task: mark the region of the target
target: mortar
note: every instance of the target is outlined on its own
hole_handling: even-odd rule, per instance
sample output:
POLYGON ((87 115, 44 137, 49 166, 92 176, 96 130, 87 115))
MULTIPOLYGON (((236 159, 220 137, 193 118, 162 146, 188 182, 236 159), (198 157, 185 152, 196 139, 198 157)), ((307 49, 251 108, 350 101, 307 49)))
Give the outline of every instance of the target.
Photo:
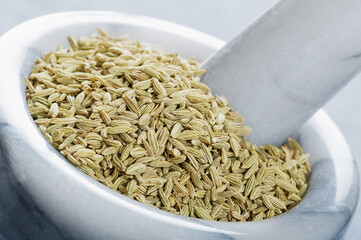
POLYGON ((73 166, 46 141, 33 121, 26 106, 24 77, 28 76, 36 58, 56 48, 58 44, 68 46, 66 36, 80 37, 94 34, 98 27, 103 29, 113 36, 127 35, 131 38, 168 52, 178 53, 183 57, 194 57, 201 62, 224 45, 222 41, 191 29, 163 21, 144 17, 110 12, 66 12, 40 17, 26 22, 17 26, 2 36, 0 40, 0 55, 2 62, 0 69, 0 141, 6 161, 18 181, 48 218, 63 232, 75 239, 256 239, 335 239, 345 229, 356 207, 359 194, 359 182, 357 169, 348 145, 338 128, 323 110, 319 111, 291 137, 295 137, 310 155, 311 172, 309 182, 309 187, 303 200, 295 207, 288 212, 270 219, 256 222, 233 223, 208 221, 180 216, 145 205, 120 194, 94 180, 73 166))

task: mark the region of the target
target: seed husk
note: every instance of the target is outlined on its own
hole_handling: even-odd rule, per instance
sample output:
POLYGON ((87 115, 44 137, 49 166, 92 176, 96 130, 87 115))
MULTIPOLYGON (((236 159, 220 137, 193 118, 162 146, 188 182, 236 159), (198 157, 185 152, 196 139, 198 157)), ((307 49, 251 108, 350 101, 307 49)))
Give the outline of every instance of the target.
POLYGON ((206 210, 202 207, 198 207, 196 205, 195 209, 195 212, 199 218, 201 218, 207 220, 213 220, 212 218, 206 210))

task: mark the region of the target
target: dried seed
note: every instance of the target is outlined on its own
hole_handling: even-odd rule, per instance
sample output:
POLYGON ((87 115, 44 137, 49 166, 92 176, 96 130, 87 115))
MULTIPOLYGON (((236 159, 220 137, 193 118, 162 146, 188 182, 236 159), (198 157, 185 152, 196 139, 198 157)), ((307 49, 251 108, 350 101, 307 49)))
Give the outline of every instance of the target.
POLYGON ((275 181, 276 185, 280 187, 282 189, 286 191, 294 193, 298 193, 300 191, 297 188, 287 181, 280 179, 275 179, 275 181))
POLYGON ((30 112, 44 137, 74 165, 87 174, 107 186, 138 201, 152 205, 167 211, 187 216, 220 221, 256 221, 278 215, 292 208, 301 200, 307 189, 307 174, 310 170, 309 157, 295 140, 291 139, 281 148, 272 145, 258 146, 244 139, 251 131, 243 122, 243 118, 233 110, 224 97, 213 96, 209 88, 201 82, 199 76, 205 72, 196 61, 183 59, 175 54, 166 54, 125 38, 113 38, 100 29, 100 36, 75 39, 68 37, 70 49, 58 49, 37 60, 29 78, 25 78, 27 103, 30 112))
POLYGON ((182 128, 182 124, 178 123, 176 123, 173 127, 171 133, 170 132, 171 137, 176 138, 180 135, 181 132, 183 127, 182 128))
POLYGON ((57 103, 53 103, 50 108, 49 113, 49 114, 52 118, 56 118, 58 114, 58 105, 57 103))
POLYGON ((61 145, 60 143, 59 149, 63 149, 71 144, 71 142, 73 142, 76 137, 76 134, 71 134, 73 135, 70 135, 65 139, 64 140, 62 143, 61 145))
POLYGON ((147 151, 141 147, 136 147, 135 149, 134 147, 130 153, 131 156, 135 158, 139 158, 145 156, 147 153, 147 151))
POLYGON ((134 164, 130 166, 129 166, 126 171, 126 174, 130 175, 134 175, 142 173, 146 171, 146 165, 144 164, 134 164))
POLYGON ((116 134, 125 133, 131 130, 132 128, 133 127, 129 124, 126 124, 122 125, 118 125, 114 127, 110 127, 107 131, 108 134, 116 134))
POLYGON ((74 153, 74 156, 81 157, 90 157, 96 154, 93 150, 89 149, 82 149, 78 150, 78 151, 74 153))
POLYGON ((213 220, 211 216, 209 214, 204 208, 195 206, 195 212, 199 218, 201 218, 207 220, 213 220))
POLYGON ((210 175, 213 183, 217 188, 221 186, 221 183, 219 175, 216 168, 212 166, 210 166, 209 169, 210 175))
POLYGON ((153 85, 155 92, 159 95, 163 96, 167 96, 167 93, 164 87, 159 81, 157 78, 153 78, 152 81, 153 81, 153 85))

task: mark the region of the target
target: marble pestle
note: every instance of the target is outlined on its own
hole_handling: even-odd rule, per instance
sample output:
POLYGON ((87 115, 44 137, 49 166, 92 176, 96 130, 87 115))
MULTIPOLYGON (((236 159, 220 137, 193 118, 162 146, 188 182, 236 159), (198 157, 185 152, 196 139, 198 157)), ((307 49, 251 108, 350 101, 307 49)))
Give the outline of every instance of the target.
POLYGON ((207 71, 202 80, 212 89, 215 94, 224 95, 229 101, 233 108, 246 118, 245 124, 252 127, 251 139, 258 144, 271 144, 280 145, 350 80, 358 73, 361 67, 361 1, 357 0, 281 0, 247 29, 204 62, 203 66, 207 71))

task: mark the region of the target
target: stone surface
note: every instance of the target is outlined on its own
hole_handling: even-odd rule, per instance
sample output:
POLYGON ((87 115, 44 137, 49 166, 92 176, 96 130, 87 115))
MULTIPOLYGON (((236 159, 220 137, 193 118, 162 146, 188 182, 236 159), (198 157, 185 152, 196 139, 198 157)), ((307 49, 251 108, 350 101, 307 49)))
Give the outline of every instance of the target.
POLYGON ((1 149, 0 151, 0 219, 0 240, 4 240, 8 239, 15 240, 33 239, 46 240, 50 239, 59 240, 66 239, 62 233, 48 220, 36 206, 23 188, 15 180, 4 158, 1 149))

